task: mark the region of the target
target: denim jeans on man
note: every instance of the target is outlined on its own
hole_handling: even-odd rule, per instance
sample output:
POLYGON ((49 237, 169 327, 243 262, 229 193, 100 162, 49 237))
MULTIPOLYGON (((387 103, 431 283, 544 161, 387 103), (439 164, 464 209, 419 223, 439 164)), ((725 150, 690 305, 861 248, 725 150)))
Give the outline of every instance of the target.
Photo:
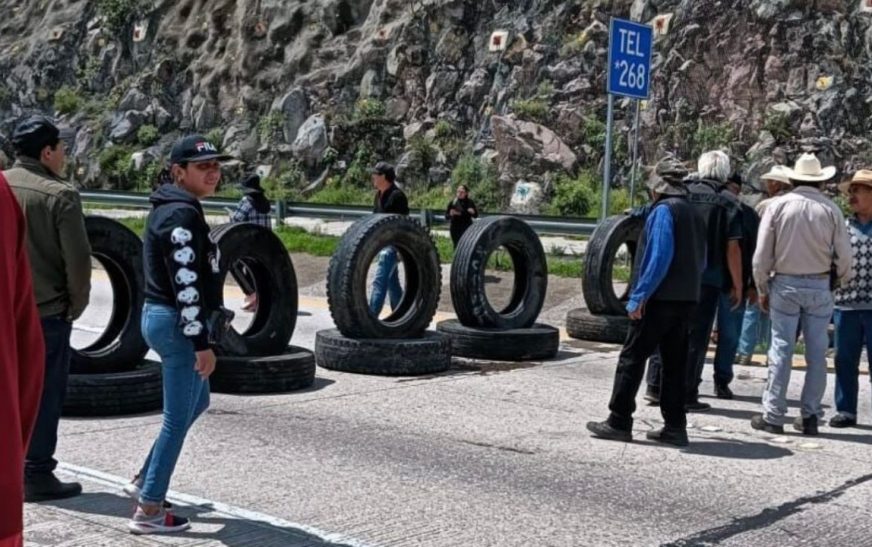
POLYGON ((392 247, 387 247, 380 252, 369 303, 371 311, 377 315, 381 312, 387 295, 389 295, 391 308, 396 309, 400 304, 403 294, 403 290, 399 282, 397 253, 396 249, 392 247))
POLYGON ((54 458, 57 442, 57 430, 65 397, 72 351, 70 345, 72 324, 60 315, 41 318, 45 347, 45 375, 39 411, 25 461, 25 473, 29 475, 52 473, 58 463, 54 458))
POLYGON ((728 385, 733 379, 733 365, 737 352, 745 310, 744 302, 736 310, 731 310, 730 298, 728 293, 721 293, 718 305, 717 317, 718 327, 718 340, 713 363, 714 369, 714 382, 719 385, 728 385))
POLYGON ((826 353, 828 346, 827 328, 833 312, 834 303, 827 276, 791 276, 778 274, 770 282, 769 308, 772 327, 772 340, 768 355, 769 363, 768 381, 762 398, 765 422, 777 425, 782 424, 787 411, 786 399, 797 335, 797 326, 801 322, 805 345, 805 380, 801 396, 801 413, 803 418, 814 416, 822 418, 821 400, 825 391, 827 378, 826 353))
POLYGON ((862 350, 865 345, 868 355, 872 356, 872 310, 847 310, 837 309, 834 313, 836 354, 835 361, 836 375, 835 400, 837 412, 843 416, 856 419, 858 407, 859 373, 859 366, 862 350))
POLYGON ((744 315, 738 350, 738 354, 748 356, 753 355, 758 344, 762 344, 768 348, 770 337, 770 326, 769 315, 762 313, 758 305, 747 304, 744 315))
POLYGON ((181 333, 179 312, 173 307, 146 302, 142 316, 142 331, 147 344, 160 356, 162 365, 164 402, 163 409, 163 424, 139 475, 143 481, 140 499, 141 503, 158 504, 164 501, 177 460, 181 452, 186 435, 192 424, 209 406, 209 380, 203 380, 194 367, 196 359, 193 343, 181 333))

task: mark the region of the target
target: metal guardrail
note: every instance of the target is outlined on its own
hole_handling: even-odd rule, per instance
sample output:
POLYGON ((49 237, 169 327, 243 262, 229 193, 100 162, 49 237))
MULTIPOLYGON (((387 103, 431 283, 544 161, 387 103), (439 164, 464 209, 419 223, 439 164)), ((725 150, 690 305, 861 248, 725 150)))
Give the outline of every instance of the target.
MULTIPOLYGON (((326 205, 308 203, 286 202, 276 201, 272 207, 272 213, 278 218, 300 217, 307 218, 316 218, 335 221, 352 221, 372 214, 371 208, 362 206, 326 205)), ((580 217, 560 217, 525 215, 512 215, 523 219, 539 234, 590 236, 598 224, 596 219, 580 217)), ((149 195, 141 193, 90 190, 81 192, 82 202, 108 206, 139 208, 150 208, 149 195)), ((238 203, 238 199, 216 197, 202 200, 204 212, 226 214, 228 208, 232 208, 238 203)), ((447 221, 444 217, 444 211, 420 209, 415 212, 426 227, 447 225, 447 221)), ((483 214, 482 217, 497 216, 493 214, 483 214)))

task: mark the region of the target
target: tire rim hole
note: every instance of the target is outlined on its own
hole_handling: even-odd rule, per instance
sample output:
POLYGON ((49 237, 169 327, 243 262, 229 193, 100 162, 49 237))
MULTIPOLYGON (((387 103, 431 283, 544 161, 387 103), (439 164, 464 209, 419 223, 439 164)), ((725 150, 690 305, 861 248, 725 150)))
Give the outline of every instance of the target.
POLYGON ((233 322, 233 329, 244 336, 253 334, 263 327, 269 315, 269 309, 272 299, 270 292, 269 273, 267 266, 260 261, 252 257, 241 257, 232 264, 223 284, 223 296, 224 306, 235 314, 233 322))
POLYGON ((636 246, 636 241, 627 241, 617 248, 611 268, 611 283, 613 292, 621 302, 626 302, 629 297, 629 283, 632 273, 635 256, 636 246))
POLYGON ((521 266, 524 260, 522 249, 509 245, 502 245, 491 251, 488 256, 484 279, 485 295, 488 303, 499 315, 510 316, 522 310, 524 298, 527 290, 526 270, 521 266))
POLYGON ((91 265, 92 271, 92 287, 88 305, 83 313, 73 324, 71 340, 71 348, 78 353, 94 353, 105 349, 117 341, 130 319, 131 311, 131 292, 125 275, 121 266, 109 257, 101 255, 92 255, 91 265))
POLYGON ((370 262, 367 274, 367 288, 366 292, 367 302, 371 314, 379 318, 380 322, 389 326, 401 325, 419 306, 421 281, 419 269, 411 252, 401 245, 383 247, 377 251, 370 262), (392 262, 394 265, 386 286, 382 290, 384 294, 384 302, 380 311, 372 309, 374 294, 376 290, 375 283, 376 276, 380 269, 388 268, 392 262), (399 290, 390 288, 395 283, 399 290))

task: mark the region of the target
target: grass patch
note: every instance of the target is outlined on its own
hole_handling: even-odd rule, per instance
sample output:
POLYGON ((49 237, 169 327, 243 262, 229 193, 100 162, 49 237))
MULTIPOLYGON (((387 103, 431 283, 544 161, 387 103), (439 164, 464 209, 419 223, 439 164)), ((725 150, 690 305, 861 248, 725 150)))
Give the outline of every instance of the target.
POLYGON ((127 217, 127 218, 119 219, 119 222, 137 234, 141 238, 143 237, 145 229, 146 218, 127 217))
POLYGON ((296 253, 301 253, 324 257, 329 257, 334 253, 338 246, 340 238, 335 236, 324 235, 309 233, 304 228, 297 227, 279 226, 274 231, 289 252, 296 253))

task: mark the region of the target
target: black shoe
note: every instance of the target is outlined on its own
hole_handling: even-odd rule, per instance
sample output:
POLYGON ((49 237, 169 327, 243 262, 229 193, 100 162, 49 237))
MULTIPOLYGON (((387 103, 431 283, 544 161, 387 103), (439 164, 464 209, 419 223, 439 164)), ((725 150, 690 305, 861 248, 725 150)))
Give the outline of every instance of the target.
POLYGON ((794 420, 793 427, 796 431, 800 431, 803 435, 810 436, 818 435, 818 421, 817 416, 812 416, 805 418, 799 416, 794 420))
POLYGON ((663 429, 646 432, 646 438, 653 441, 680 447, 684 447, 688 446, 689 442, 686 430, 668 428, 664 427, 663 429))
POLYGON ((729 400, 733 399, 733 393, 730 389, 727 384, 715 383, 715 394, 718 399, 722 399, 729 400))
POLYGON ((25 476, 25 502, 36 502, 65 499, 77 496, 81 494, 82 488, 81 484, 73 482, 67 483, 62 482, 52 473, 42 473, 25 476))
POLYGON ((838 414, 829 420, 829 426, 835 428, 842 428, 853 427, 857 425, 856 419, 852 418, 839 414, 838 414))
POLYGON ((626 442, 632 442, 632 435, 631 431, 618 429, 613 427, 606 422, 587 422, 587 428, 596 438, 626 442))
POLYGON ((752 360, 753 356, 751 355, 746 355, 738 354, 734 362, 734 364, 741 366, 748 366, 752 364, 752 360))
POLYGON ((783 426, 771 424, 765 421, 762 415, 754 415, 751 420, 751 426, 753 429, 763 431, 774 434, 783 434, 784 432, 783 426))
POLYGON ((711 409, 711 405, 707 403, 701 402, 697 399, 689 401, 685 403, 685 412, 705 412, 711 409))
POLYGON ((652 405, 657 405, 660 401, 660 393, 659 389, 651 386, 648 386, 644 395, 643 398, 647 401, 652 405))

